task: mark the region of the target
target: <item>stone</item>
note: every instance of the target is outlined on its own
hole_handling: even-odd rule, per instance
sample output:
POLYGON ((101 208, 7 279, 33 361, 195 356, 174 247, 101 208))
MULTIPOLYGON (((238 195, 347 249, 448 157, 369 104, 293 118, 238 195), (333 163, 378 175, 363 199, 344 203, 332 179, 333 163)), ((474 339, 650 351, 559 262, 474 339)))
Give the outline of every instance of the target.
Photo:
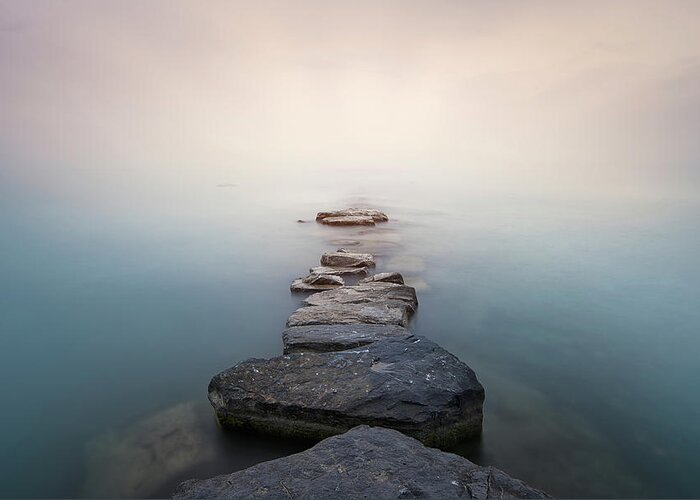
POLYGON ((358 426, 343 434, 325 439, 306 451, 256 465, 247 469, 202 480, 195 479, 181 483, 174 493, 173 498, 251 498, 370 499, 411 498, 417 497, 441 499, 474 498, 482 499, 499 498, 550 498, 546 493, 510 476, 496 468, 479 466, 460 456, 424 446, 418 441, 389 428, 358 426))
POLYGON ((345 275, 351 275, 362 276, 368 274, 368 267, 338 267, 318 266, 310 269, 310 273, 313 274, 336 275, 340 276, 345 275))
POLYGON ((364 253, 355 253, 344 251, 340 252, 332 252, 323 254, 320 262, 322 266, 337 267, 371 267, 375 265, 374 257, 370 254, 364 253))
POLYGON ((85 475, 81 496, 87 498, 146 498, 156 496, 163 480, 171 480, 198 465, 215 459, 215 452, 209 444, 207 434, 207 411, 203 412, 192 402, 187 402, 151 413, 123 428, 111 430, 88 441, 85 447, 85 475))
POLYGON ((287 327, 313 325, 347 324, 356 323, 383 324, 393 324, 407 327, 410 315, 410 305, 394 301, 385 303, 377 302, 373 303, 345 304, 333 303, 303 307, 294 311, 287 321, 287 327))
POLYGON ((317 213, 316 220, 322 222, 326 219, 340 217, 370 217, 375 222, 385 222, 389 220, 388 216, 384 213, 375 209, 370 209, 348 208, 350 209, 336 211, 322 212, 317 213))
POLYGON ((362 283, 355 286, 344 286, 312 295, 304 300, 305 305, 320 306, 331 306, 335 304, 365 304, 380 303, 398 307, 408 306, 411 315, 417 309, 418 303, 415 289, 409 286, 394 283, 376 282, 362 283))
POLYGON ((337 217, 329 217, 321 219, 320 222, 323 224, 337 226, 374 226, 375 222, 373 218, 368 216, 342 216, 337 217))
POLYGON ((379 273, 367 278, 361 280, 361 283, 382 282, 394 283, 399 284, 404 284, 404 278, 400 273, 396 272, 387 272, 383 273, 379 273))
POLYGON ((334 288, 341 287, 344 285, 344 281, 341 277, 336 275, 316 274, 313 273, 305 277, 297 279, 291 284, 290 289, 295 292, 298 291, 319 291, 330 290, 334 288))
POLYGON ((344 432, 357 425, 368 424, 393 428, 419 439, 429 445, 448 446, 464 438, 477 435, 481 432, 484 391, 475 374, 466 364, 436 344, 422 337, 413 337, 409 340, 401 338, 386 338, 357 349, 322 353, 294 353, 270 359, 250 359, 214 376, 209 385, 209 399, 222 426, 245 430, 255 430, 271 434, 319 439, 344 432))
POLYGON ((403 327, 396 325, 382 325, 358 323, 354 324, 324 325, 315 325, 291 327, 283 331, 282 335, 285 355, 294 352, 319 352, 340 351, 360 347, 377 341, 387 337, 402 337, 406 339, 412 335, 410 331, 403 327))

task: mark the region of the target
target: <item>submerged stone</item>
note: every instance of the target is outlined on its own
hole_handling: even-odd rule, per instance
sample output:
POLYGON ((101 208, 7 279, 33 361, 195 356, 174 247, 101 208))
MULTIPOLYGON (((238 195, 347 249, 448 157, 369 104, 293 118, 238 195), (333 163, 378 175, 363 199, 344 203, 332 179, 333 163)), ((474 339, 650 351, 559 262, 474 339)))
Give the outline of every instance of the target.
POLYGON ((291 284, 290 289, 293 291, 319 291, 330 290, 344 285, 344 281, 340 276, 320 274, 311 274, 305 277, 297 279, 291 284))
POLYGON ((407 338, 413 335, 406 328, 396 325, 383 325, 357 323, 353 324, 327 325, 318 325, 300 326, 288 328, 282 334, 285 355, 292 352, 319 352, 340 351, 363 346, 388 337, 398 337, 407 338))
POLYGON ((288 319, 287 326, 322 325, 359 323, 380 324, 393 324, 407 327, 411 311, 410 305, 397 301, 386 302, 363 303, 357 304, 353 303, 347 304, 332 303, 303 307, 296 310, 288 319))
POLYGON ((312 295, 304 300, 304 304, 316 306, 331 306, 335 304, 382 304, 399 308, 408 307, 411 314, 417 309, 418 303, 415 289, 409 286, 391 283, 377 282, 361 283, 355 286, 344 286, 312 295))
POLYGON ((377 273, 370 277, 361 280, 361 283, 382 282, 394 283, 399 284, 404 284, 404 278, 400 273, 396 272, 387 272, 383 273, 377 273))
POLYGON ((251 429, 272 434, 320 438, 343 432, 359 424, 378 425, 396 429, 413 436, 428 444, 443 446, 481 432, 484 391, 473 371, 456 357, 429 340, 421 337, 412 337, 407 340, 403 338, 386 338, 357 349, 323 353, 294 353, 266 360, 256 359, 247 360, 215 376, 209 384, 209 399, 221 424, 232 428, 251 429))
POLYGON ((337 267, 371 267, 375 265, 374 257, 370 254, 364 253, 351 253, 353 252, 343 251, 332 252, 323 254, 320 261, 322 266, 337 267))
POLYGON ((372 499, 421 497, 438 499, 457 498, 547 498, 547 494, 495 468, 479 466, 462 457, 425 446, 418 441, 393 430, 362 425, 343 434, 325 439, 310 449, 300 453, 259 464, 244 470, 203 480, 191 480, 181 483, 174 494, 174 498, 302 498, 337 499, 360 498, 372 499))

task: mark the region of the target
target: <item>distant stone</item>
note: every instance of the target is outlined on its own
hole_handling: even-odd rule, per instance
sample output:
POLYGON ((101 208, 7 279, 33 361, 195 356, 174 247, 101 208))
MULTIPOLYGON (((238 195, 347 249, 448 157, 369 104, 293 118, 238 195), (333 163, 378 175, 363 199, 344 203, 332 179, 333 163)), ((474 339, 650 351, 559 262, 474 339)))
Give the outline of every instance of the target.
POLYGON ((396 325, 382 325, 357 323, 353 324, 319 325, 301 326, 287 328, 282 335, 285 355, 292 352, 319 352, 340 351, 360 347, 388 337, 400 337, 407 338, 413 335, 406 328, 396 325))
POLYGON ((358 304, 353 303, 345 304, 333 303, 303 307, 296 310, 289 318, 287 322, 288 327, 296 326, 342 324, 360 323, 407 326, 411 311, 409 305, 397 302, 391 302, 364 303, 358 304))
POLYGON ((548 498, 547 494, 495 468, 479 466, 460 456, 424 446, 418 441, 394 430, 361 425, 343 434, 325 439, 312 448, 300 453, 258 464, 247 469, 202 480, 189 480, 180 484, 174 494, 173 498, 270 498, 281 499, 296 498, 347 499, 431 498, 439 499, 475 498, 480 499, 503 498, 548 498))
POLYGON ((382 212, 374 209, 370 209, 348 208, 350 209, 336 211, 322 212, 317 213, 316 220, 322 222, 328 218, 351 217, 370 217, 375 222, 385 222, 389 220, 388 216, 382 212))
POLYGON ((307 221, 300 219, 299 219, 295 222, 300 223, 306 223, 307 221))
POLYGON ((481 433, 484 390, 472 370, 455 356, 423 337, 412 337, 409 341, 402 338, 386 338, 357 349, 323 353, 294 353, 266 360, 249 359, 215 376, 209 384, 209 398, 222 425, 242 429, 251 429, 272 434, 307 437, 319 439, 348 430, 358 424, 373 424, 396 429, 413 436, 430 445, 447 446, 461 439, 481 433))
POLYGON ((400 284, 404 284, 404 278, 400 273, 396 272, 388 272, 384 273, 379 273, 367 278, 361 280, 361 283, 380 282, 384 282, 400 284))
POLYGON ((342 217, 329 217, 319 220, 323 224, 337 226, 374 226, 375 222, 373 218, 368 216, 344 216, 342 217))
POLYGON ((386 304, 390 306, 401 307, 407 306, 411 314, 417 309, 418 303, 415 289, 409 286, 399 284, 382 282, 371 282, 369 283, 361 283, 355 286, 346 286, 315 294, 305 299, 305 304, 316 306, 333 306, 333 304, 371 304, 375 303, 386 304))
POLYGON ((322 266, 337 267, 370 267, 375 266, 375 262, 374 258, 371 254, 363 253, 353 253, 342 249, 344 251, 326 253, 322 255, 320 262, 322 266))
POLYGON ((310 273, 314 274, 335 275, 341 276, 344 275, 355 275, 360 276, 368 274, 368 267, 338 267, 318 266, 310 269, 310 273))
POLYGON ((291 284, 290 289, 293 291, 321 291, 330 290, 344 285, 344 281, 341 276, 322 274, 311 274, 305 277, 297 279, 291 284))

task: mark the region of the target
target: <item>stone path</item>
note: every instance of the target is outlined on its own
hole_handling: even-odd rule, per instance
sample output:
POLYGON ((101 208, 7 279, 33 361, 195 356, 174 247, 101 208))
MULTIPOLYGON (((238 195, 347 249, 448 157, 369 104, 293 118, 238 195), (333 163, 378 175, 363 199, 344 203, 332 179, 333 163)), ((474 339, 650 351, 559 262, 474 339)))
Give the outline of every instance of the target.
MULTIPOLYGON (((356 470, 357 479, 337 484, 334 490, 319 489, 321 497, 391 496, 404 496, 402 486, 413 497, 419 492, 452 496, 464 495, 488 498, 501 495, 542 496, 542 492, 536 491, 496 470, 481 468, 462 458, 427 448, 390 428, 430 445, 444 448, 482 432, 484 390, 470 367, 429 339, 413 335, 407 326, 419 306, 415 289, 405 284, 399 272, 383 272, 364 279, 354 285, 347 285, 341 276, 362 277, 375 265, 374 255, 341 249, 321 255, 320 267, 311 268, 309 275, 292 282, 291 291, 314 292, 303 300, 303 306, 293 312, 282 335, 285 354, 271 359, 250 359, 214 376, 209 385, 209 399, 222 426, 270 434, 326 440, 307 452, 212 480, 184 483, 176 493, 180 496, 281 496, 276 488, 250 489, 270 480, 261 476, 263 470, 273 478, 288 473, 289 467, 303 464, 305 454, 318 458, 319 450, 330 450, 353 435, 372 443, 387 441, 386 458, 378 463, 368 457, 365 464, 348 449, 331 460, 337 467, 356 470), (423 474, 424 484, 409 486, 411 475, 388 482, 360 480, 376 466, 380 475, 407 465, 406 456, 391 448, 410 450, 424 459, 425 464, 416 463, 405 469, 431 471, 423 474), (431 485, 427 479, 440 472, 439 462, 452 463, 457 479, 431 485), (385 429, 358 427, 369 425, 385 429)), ((332 225, 372 225, 389 219, 378 210, 350 209, 317 214, 317 222, 332 225)), ((284 487, 285 496, 296 495, 313 497, 314 482, 301 480, 284 487)))

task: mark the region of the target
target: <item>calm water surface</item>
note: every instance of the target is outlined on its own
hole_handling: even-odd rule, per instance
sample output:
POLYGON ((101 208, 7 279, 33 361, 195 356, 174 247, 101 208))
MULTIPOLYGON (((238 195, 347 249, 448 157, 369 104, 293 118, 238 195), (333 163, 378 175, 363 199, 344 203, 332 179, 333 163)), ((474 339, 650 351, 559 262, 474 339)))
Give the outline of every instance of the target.
POLYGON ((378 254, 378 270, 400 270, 418 290, 421 305, 412 328, 438 342, 473 367, 487 391, 483 438, 461 445, 457 451, 479 463, 492 464, 555 495, 568 497, 623 496, 681 497, 698 495, 700 444, 700 265, 700 206, 690 199, 620 198, 462 186, 444 178, 348 171, 334 175, 266 177, 225 172, 149 179, 117 172, 107 181, 77 171, 68 188, 45 189, 8 181, 0 187, 0 398, 0 480, 2 496, 164 496, 181 480, 228 472, 306 448, 308 443, 226 433, 217 428, 205 394, 210 376, 246 358, 279 355, 284 322, 301 300, 288 292, 288 284, 344 239, 361 240, 360 248, 378 254), (353 205, 373 205, 389 213, 393 221, 375 229, 329 228, 296 220, 311 220, 317 210, 353 205))

